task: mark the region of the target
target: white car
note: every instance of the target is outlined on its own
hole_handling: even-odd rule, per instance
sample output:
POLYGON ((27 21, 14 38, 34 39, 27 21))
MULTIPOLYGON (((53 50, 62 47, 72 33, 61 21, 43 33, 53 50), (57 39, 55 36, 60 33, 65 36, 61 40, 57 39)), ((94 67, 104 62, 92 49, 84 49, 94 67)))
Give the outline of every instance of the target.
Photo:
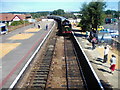
POLYGON ((8 30, 6 24, 2 23, 0 23, 0 34, 7 34, 8 32, 8 30))
POLYGON ((112 38, 115 38, 119 36, 119 31, 117 30, 110 30, 109 33, 111 34, 112 38))

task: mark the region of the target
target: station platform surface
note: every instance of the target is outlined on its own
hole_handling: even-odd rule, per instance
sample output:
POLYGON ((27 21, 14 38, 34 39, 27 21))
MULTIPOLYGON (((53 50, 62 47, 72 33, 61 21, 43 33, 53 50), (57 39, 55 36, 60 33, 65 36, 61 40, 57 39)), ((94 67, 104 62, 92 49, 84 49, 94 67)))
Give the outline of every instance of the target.
POLYGON ((0 88, 9 88, 9 87, 15 79, 23 67, 32 55, 38 46, 42 41, 47 34, 51 28, 53 24, 51 21, 43 21, 41 22, 36 22, 36 26, 35 27, 32 23, 32 25, 30 25, 20 28, 8 33, 9 34, 1 35, 0 38, 0 88), (46 24, 48 24, 49 25, 48 30, 46 30, 46 24), (41 26, 41 28, 38 28, 37 25, 40 24, 41 26))
POLYGON ((83 50, 87 56, 96 73, 101 82, 104 83, 105 86, 111 88, 115 89, 115 90, 119 88, 120 90, 120 64, 119 57, 119 53, 118 51, 114 52, 111 50, 114 48, 110 48, 109 52, 108 59, 107 63, 103 63, 104 51, 104 45, 98 46, 97 44, 96 47, 93 51, 92 49, 92 45, 85 37, 85 33, 78 32, 74 32, 76 37, 77 37, 78 40, 83 49, 83 50), (117 61, 116 68, 113 74, 111 73, 110 72, 110 68, 109 70, 110 66, 110 59, 112 54, 114 54, 116 57, 117 61))

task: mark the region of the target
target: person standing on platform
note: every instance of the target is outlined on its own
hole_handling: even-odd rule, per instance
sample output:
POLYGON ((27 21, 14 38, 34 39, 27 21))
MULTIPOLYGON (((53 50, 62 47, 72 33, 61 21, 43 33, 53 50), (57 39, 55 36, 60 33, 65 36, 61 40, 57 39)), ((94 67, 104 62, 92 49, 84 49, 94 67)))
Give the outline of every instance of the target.
POLYGON ((40 25, 38 23, 38 29, 40 29, 40 25))
POLYGON ((104 56, 103 63, 106 63, 108 59, 109 48, 108 45, 104 47, 104 56))
POLYGON ((110 60, 110 66, 111 64, 110 68, 112 75, 115 69, 116 63, 116 56, 114 55, 112 55, 112 58, 110 60))
POLYGON ((48 30, 48 23, 46 26, 46 30, 48 30))
POLYGON ((95 49, 96 38, 94 36, 93 39, 91 41, 92 45, 92 49, 95 49))

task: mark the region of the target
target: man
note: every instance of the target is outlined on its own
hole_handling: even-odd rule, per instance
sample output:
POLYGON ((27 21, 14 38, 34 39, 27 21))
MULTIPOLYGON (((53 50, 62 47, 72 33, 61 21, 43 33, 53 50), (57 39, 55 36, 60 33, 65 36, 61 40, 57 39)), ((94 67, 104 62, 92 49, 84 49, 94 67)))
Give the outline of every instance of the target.
POLYGON ((104 58, 103 63, 106 63, 108 59, 108 55, 109 49, 108 45, 104 47, 104 58))
POLYGON ((46 30, 48 30, 48 23, 46 26, 46 30))

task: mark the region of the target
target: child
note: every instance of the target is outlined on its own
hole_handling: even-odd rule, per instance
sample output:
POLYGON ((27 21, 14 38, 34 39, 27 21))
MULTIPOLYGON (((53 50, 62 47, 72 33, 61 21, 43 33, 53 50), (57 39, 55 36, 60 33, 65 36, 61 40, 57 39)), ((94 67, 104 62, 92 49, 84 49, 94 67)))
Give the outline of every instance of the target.
POLYGON ((110 68, 112 75, 115 69, 116 63, 116 56, 112 55, 112 58, 110 60, 110 66, 111 64, 110 68))

